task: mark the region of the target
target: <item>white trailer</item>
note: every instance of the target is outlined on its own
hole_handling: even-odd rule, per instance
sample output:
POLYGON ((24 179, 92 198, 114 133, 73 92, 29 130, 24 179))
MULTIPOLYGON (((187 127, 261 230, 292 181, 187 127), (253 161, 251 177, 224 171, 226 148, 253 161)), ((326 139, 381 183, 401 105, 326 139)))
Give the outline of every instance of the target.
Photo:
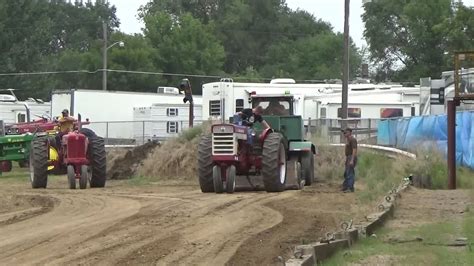
POLYGON ((3 120, 5 124, 9 124, 27 122, 28 120, 28 109, 29 111, 29 118, 31 121, 43 116, 50 117, 50 111, 51 105, 49 102, 45 102, 38 100, 30 99, 26 101, 19 101, 14 97, 10 95, 6 95, 2 94, 0 97, 0 120, 3 120))
MULTIPOLYGON (((63 109, 69 109, 71 115, 77 118, 78 114, 81 114, 82 119, 89 119, 91 123, 88 127, 95 131, 98 135, 109 138, 120 139, 134 139, 135 127, 142 126, 134 120, 134 107, 150 106, 154 104, 166 104, 170 105, 183 104, 184 94, 150 93, 115 91, 87 90, 60 90, 52 92, 51 112, 54 116, 59 115, 63 109)), ((193 96, 195 105, 201 105, 202 101, 200 96, 193 96)))
MULTIPOLYGON (((228 121, 235 113, 243 108, 249 108, 251 105, 249 101, 250 94, 254 93, 259 95, 264 94, 290 94, 295 96, 295 113, 302 116, 305 121, 310 118, 312 119, 325 118, 338 118, 337 111, 337 104, 341 105, 341 98, 342 84, 297 84, 293 82, 287 82, 281 83, 277 81, 269 83, 235 83, 226 79, 225 81, 203 84, 203 119, 222 120, 228 121)), ((403 107, 403 116, 410 116, 410 115, 419 113, 420 87, 403 87, 399 85, 369 84, 349 84, 349 107, 353 104, 357 104, 359 109, 364 105, 360 118, 381 118, 381 108, 396 108, 403 107)))
MULTIPOLYGON (((382 89, 378 89, 367 91, 361 91, 353 88, 348 95, 348 118, 373 119, 396 117, 404 117, 420 115, 420 89, 417 87, 399 87, 401 88, 382 89)), ((336 119, 341 118, 341 109, 342 97, 340 93, 333 93, 311 97, 317 113, 312 113, 313 117, 319 118, 336 119)), ((311 110, 315 109, 310 107, 311 110)))
MULTIPOLYGON (((135 138, 138 142, 152 140, 165 140, 176 136, 184 130, 189 129, 189 104, 154 104, 150 106, 140 107, 134 107, 134 121, 137 121, 137 126, 135 129, 135 138)), ((196 105, 195 103, 194 108, 194 125, 198 125, 202 123, 202 104, 196 105)))

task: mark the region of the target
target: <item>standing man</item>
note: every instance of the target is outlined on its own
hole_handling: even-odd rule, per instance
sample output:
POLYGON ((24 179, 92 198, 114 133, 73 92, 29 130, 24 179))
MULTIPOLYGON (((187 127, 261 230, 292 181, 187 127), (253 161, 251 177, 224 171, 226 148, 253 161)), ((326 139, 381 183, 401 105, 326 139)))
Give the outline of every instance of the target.
POLYGON ((344 181, 342 187, 342 191, 345 193, 350 192, 354 192, 355 172, 355 167, 357 163, 357 141, 352 135, 352 129, 348 128, 342 131, 346 139, 345 152, 346 159, 345 162, 344 181))

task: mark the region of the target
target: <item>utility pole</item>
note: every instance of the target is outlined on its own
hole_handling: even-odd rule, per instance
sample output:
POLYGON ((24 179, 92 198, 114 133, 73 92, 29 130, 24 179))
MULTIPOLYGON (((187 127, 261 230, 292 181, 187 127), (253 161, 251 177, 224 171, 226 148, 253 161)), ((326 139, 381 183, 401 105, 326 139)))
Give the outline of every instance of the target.
POLYGON ((341 117, 342 121, 341 126, 344 130, 347 126, 347 121, 346 121, 348 114, 348 93, 349 71, 349 18, 350 4, 350 0, 345 0, 345 7, 344 30, 344 40, 343 63, 343 69, 342 92, 342 96, 341 117))
POLYGON ((185 96, 183 99, 184 104, 185 103, 189 101, 190 104, 189 109, 189 128, 193 128, 194 112, 194 104, 193 100, 191 83, 190 83, 189 79, 185 78, 184 80, 183 78, 179 86, 179 88, 180 93, 183 92, 184 92, 185 96))
POLYGON ((107 24, 104 19, 103 24, 103 74, 102 87, 105 92, 107 89, 107 49, 108 49, 107 45, 108 41, 107 30, 107 24))

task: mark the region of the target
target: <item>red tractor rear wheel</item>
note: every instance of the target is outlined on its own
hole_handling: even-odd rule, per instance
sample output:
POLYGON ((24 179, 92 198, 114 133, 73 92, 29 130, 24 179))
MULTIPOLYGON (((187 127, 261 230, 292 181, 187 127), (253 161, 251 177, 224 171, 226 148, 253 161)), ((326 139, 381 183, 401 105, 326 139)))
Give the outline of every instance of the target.
POLYGON ((198 148, 198 168, 199 182, 201 191, 205 193, 214 192, 213 173, 213 166, 214 164, 212 160, 212 140, 210 136, 203 136, 200 141, 198 148))
POLYGON ((33 188, 47 188, 48 170, 48 150, 47 139, 44 137, 37 137, 30 143, 30 155, 29 159, 30 165, 29 164, 30 170, 30 180, 33 188))
POLYGON ((284 138, 278 133, 270 133, 264 142, 262 156, 262 174, 265 190, 268 192, 281 192, 285 190, 286 179, 287 175, 287 154, 284 142, 284 138))
POLYGON ((101 188, 105 186, 106 180, 106 158, 105 143, 103 138, 96 136, 94 137, 89 137, 89 141, 88 158, 90 162, 89 166, 91 171, 90 180, 90 188, 101 188))

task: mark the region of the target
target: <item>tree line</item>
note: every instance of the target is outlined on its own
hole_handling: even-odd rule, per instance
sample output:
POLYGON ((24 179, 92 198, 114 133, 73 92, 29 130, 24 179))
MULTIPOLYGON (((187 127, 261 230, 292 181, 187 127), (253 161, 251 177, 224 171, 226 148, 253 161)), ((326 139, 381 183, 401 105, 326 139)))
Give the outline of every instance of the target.
MULTIPOLYGON (((138 15, 145 25, 142 33, 131 35, 119 31, 120 22, 116 15, 116 8, 106 1, 26 0, 11 1, 0 0, 0 89, 10 88, 17 89, 17 95, 48 99, 51 91, 59 89, 102 89, 103 21, 107 24, 108 45, 123 40, 125 47, 114 47, 108 50, 108 69, 116 71, 108 72, 108 90, 118 90, 152 92, 159 86, 177 86, 180 79, 187 77, 191 79, 194 93, 199 95, 202 83, 216 81, 220 77, 231 77, 238 81, 267 82, 270 78, 290 77, 302 82, 312 82, 342 78, 342 66, 343 36, 328 23, 303 10, 291 10, 283 0, 155 0, 140 8, 138 15), (195 74, 191 78, 182 74, 195 74)), ((365 11, 363 17, 366 27, 364 33, 368 44, 367 48, 357 47, 351 40, 350 51, 350 78, 360 76, 361 63, 368 63, 372 68, 371 76, 378 81, 416 81, 423 76, 439 76, 441 71, 452 69, 449 51, 471 48, 474 28, 473 10, 456 1, 446 0, 376 0, 364 5, 365 11)))

